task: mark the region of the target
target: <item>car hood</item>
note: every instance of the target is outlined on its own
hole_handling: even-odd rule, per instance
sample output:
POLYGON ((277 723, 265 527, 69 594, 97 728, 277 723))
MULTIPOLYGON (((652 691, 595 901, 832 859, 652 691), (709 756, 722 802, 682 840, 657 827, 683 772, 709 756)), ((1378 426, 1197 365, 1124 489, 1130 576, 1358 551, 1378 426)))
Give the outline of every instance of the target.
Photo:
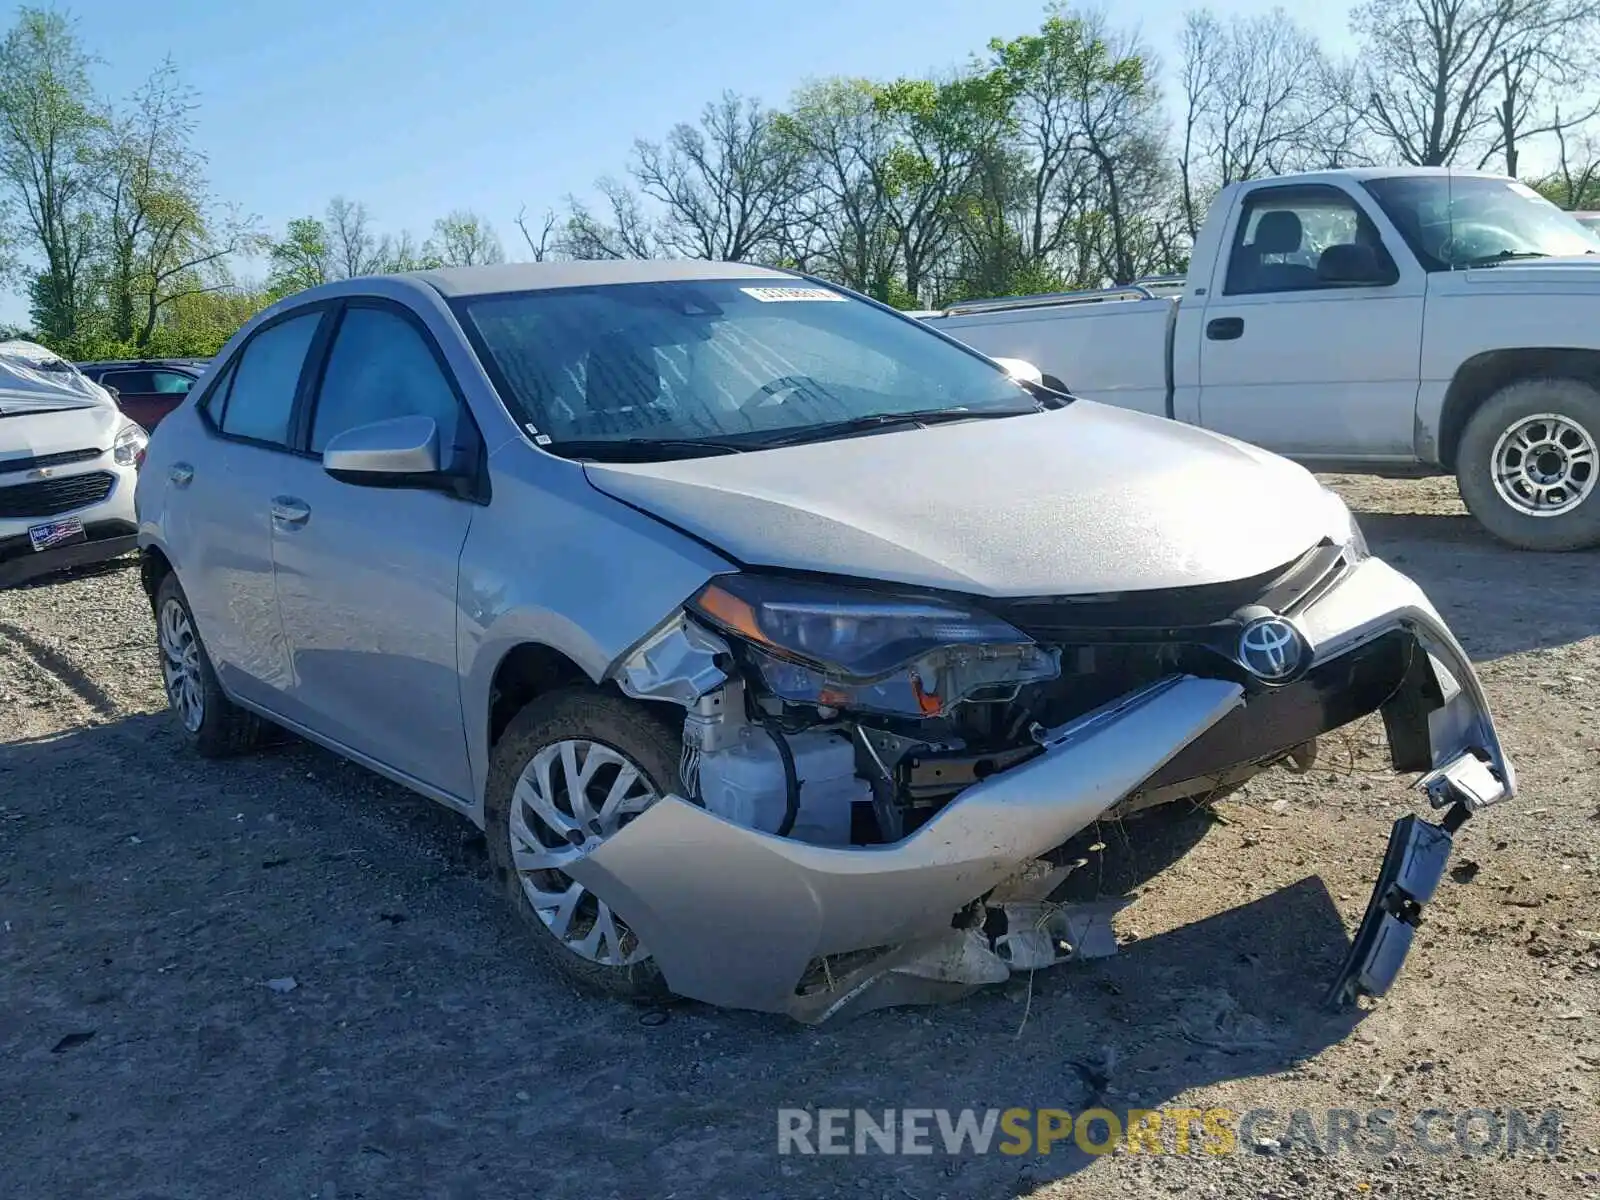
POLYGON ((1328 534, 1334 524, 1329 497, 1310 474, 1295 464, 1239 442, 1170 421, 1080 400, 1048 413, 896 431, 780 449, 661 463, 587 463, 584 469, 593 486, 718 548, 744 565, 818 572, 993 596, 1073 595, 1200 585, 1251 577, 1287 564, 1328 534))
POLYGON ((34 408, 18 411, 0 409, 0 459, 40 456, 93 448, 104 451, 112 447, 118 429, 128 422, 115 404, 87 404, 47 409, 34 408))
POLYGON ((1511 260, 1504 263, 1473 268, 1461 273, 1469 286, 1490 286, 1546 284, 1563 288, 1573 285, 1600 287, 1600 258, 1591 254, 1573 257, 1555 257, 1539 259, 1511 260))

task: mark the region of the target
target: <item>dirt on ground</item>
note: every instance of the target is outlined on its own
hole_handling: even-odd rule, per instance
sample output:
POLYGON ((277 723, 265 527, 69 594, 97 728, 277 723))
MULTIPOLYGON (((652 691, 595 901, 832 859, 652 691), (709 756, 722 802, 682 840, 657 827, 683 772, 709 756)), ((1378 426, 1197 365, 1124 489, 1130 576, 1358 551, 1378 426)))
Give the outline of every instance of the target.
POLYGON ((651 1012, 579 992, 542 970, 489 878, 482 836, 458 816, 300 742, 219 764, 185 752, 164 709, 149 610, 128 562, 0 593, 0 1175, 13 1197, 196 1198, 837 1197, 931 1200, 977 1197, 1600 1196, 1600 555, 1521 554, 1495 544, 1464 514, 1452 483, 1337 479, 1377 552, 1421 582, 1477 660, 1522 783, 1519 800, 1469 822, 1400 982, 1382 1002, 1336 1015, 1322 997, 1360 918, 1393 820, 1423 806, 1386 764, 1380 724, 1368 721, 1329 739, 1310 773, 1270 772, 1207 813, 1165 813, 1096 832, 1088 868, 1111 891, 1134 879, 1115 957, 1040 973, 947 1007, 885 1011, 822 1027, 687 1004, 651 1012), (1085 1153, 1069 1137, 1042 1154, 946 1153, 934 1119, 931 1154, 779 1155, 778 1109, 1052 1109, 1070 1112, 1165 1109, 1164 1152, 1085 1153), (1234 1152, 1196 1128, 1184 1154, 1173 1141, 1172 1109, 1229 1110, 1234 1152), (1554 1112, 1560 1137, 1507 1150, 1512 1126, 1554 1112), (1361 1126, 1353 1142, 1330 1139, 1329 1109, 1353 1110, 1361 1126))

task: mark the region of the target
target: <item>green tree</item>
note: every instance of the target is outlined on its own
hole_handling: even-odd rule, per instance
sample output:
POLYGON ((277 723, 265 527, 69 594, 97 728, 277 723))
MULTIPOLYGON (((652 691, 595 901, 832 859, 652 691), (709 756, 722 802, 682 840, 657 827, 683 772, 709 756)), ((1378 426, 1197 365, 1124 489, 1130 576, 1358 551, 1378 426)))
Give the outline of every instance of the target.
POLYGON ((433 236, 423 250, 423 254, 443 266, 468 266, 500 263, 505 261, 504 251, 498 235, 486 219, 469 210, 455 210, 434 222, 433 236))
POLYGON ((275 298, 281 298, 334 279, 328 233, 322 222, 311 216, 289 221, 284 237, 271 243, 268 248, 269 269, 268 291, 275 298))
POLYGON ((66 18, 56 11, 24 8, 0 45, 0 185, 12 205, 18 249, 44 267, 28 284, 35 324, 42 337, 65 340, 76 334, 81 314, 92 302, 88 294, 91 259, 96 249, 94 190, 97 145, 108 124, 88 82, 91 61, 66 18))

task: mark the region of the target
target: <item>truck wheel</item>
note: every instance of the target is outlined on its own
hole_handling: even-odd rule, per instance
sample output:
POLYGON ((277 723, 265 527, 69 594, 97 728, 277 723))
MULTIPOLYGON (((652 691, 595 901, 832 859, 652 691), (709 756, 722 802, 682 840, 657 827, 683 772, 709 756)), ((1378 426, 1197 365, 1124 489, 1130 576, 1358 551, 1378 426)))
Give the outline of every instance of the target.
POLYGON ((535 699, 516 715, 492 750, 486 796, 486 835, 492 867, 519 917, 532 929, 534 944, 551 966, 578 983, 634 1001, 659 1003, 671 998, 664 977, 639 939, 607 903, 561 869, 610 837, 677 785, 682 742, 680 734, 646 706, 588 687, 558 690, 535 699))
POLYGON ((1530 379, 1510 384, 1490 397, 1469 421, 1457 450, 1456 469, 1461 496, 1474 517, 1494 536, 1519 548, 1546 551, 1578 550, 1600 545, 1600 390, 1578 379, 1530 379))

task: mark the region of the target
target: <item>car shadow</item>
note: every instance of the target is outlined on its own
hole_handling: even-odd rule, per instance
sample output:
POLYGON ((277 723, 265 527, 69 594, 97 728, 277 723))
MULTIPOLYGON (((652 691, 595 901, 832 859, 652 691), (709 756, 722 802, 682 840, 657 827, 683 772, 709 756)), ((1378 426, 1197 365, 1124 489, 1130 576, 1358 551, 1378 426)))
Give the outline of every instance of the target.
POLYGON ((1519 550, 1496 540, 1471 517, 1464 514, 1356 512, 1374 554, 1406 573, 1423 588, 1474 660, 1485 661, 1516 653, 1564 646, 1600 633, 1600 551, 1547 553, 1519 550))

